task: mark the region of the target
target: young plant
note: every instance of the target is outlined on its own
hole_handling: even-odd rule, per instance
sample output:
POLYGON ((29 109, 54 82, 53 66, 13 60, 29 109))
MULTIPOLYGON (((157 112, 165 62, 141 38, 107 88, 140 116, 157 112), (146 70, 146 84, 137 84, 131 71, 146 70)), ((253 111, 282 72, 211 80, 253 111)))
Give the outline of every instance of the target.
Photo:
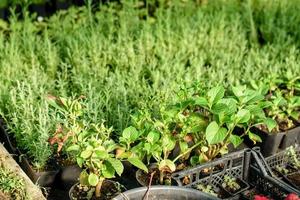
POLYGON ((286 151, 287 156, 290 158, 289 161, 289 162, 292 166, 293 167, 296 169, 299 169, 300 167, 300 162, 297 155, 294 147, 292 146, 290 146, 286 151))
POLYGON ((66 151, 72 152, 76 156, 76 160, 79 167, 84 168, 80 175, 80 184, 84 186, 92 187, 94 189, 96 197, 100 197, 103 183, 106 179, 114 178, 116 174, 121 175, 124 169, 123 165, 120 159, 116 158, 114 151, 115 152, 117 145, 110 137, 113 128, 106 128, 103 123, 101 124, 95 124, 91 125, 90 129, 84 130, 77 134, 73 135, 73 144, 68 147, 66 151))
POLYGON ((261 138, 250 131, 251 128, 260 124, 265 124, 271 131, 277 123, 264 115, 263 109, 269 106, 269 103, 264 101, 264 97, 260 93, 242 86, 238 87, 232 87, 232 96, 225 96, 225 89, 221 86, 211 88, 202 96, 195 95, 185 100, 177 107, 181 118, 178 124, 179 124, 181 137, 186 142, 191 142, 194 144, 199 144, 195 151, 198 154, 191 158, 192 164, 206 162, 215 158, 216 157, 228 153, 228 145, 231 144, 236 148, 243 142, 243 137, 247 136, 254 142, 261 142, 261 138), (233 132, 238 128, 242 129, 242 134, 238 135, 233 132))
POLYGON ((240 189, 242 187, 237 183, 237 179, 235 177, 227 176, 228 175, 224 176, 224 179, 222 185, 223 188, 228 189, 231 191, 236 191, 240 189))
POLYGON ((172 129, 173 121, 166 116, 166 111, 163 106, 160 111, 160 118, 154 118, 148 115, 150 113, 146 112, 140 116, 135 118, 135 122, 136 126, 140 128, 138 131, 135 127, 129 127, 124 130, 122 135, 120 138, 120 143, 126 151, 130 151, 142 160, 144 159, 147 161, 147 165, 154 163, 159 172, 159 184, 170 184, 170 180, 167 176, 177 170, 177 161, 191 151, 193 147, 189 148, 187 144, 185 144, 186 148, 182 152, 182 148, 176 156, 173 156, 177 141, 177 136, 173 133, 172 129))
POLYGON ((199 184, 197 185, 197 189, 205 193, 207 193, 213 196, 218 197, 218 194, 214 191, 212 186, 211 185, 207 185, 199 184))

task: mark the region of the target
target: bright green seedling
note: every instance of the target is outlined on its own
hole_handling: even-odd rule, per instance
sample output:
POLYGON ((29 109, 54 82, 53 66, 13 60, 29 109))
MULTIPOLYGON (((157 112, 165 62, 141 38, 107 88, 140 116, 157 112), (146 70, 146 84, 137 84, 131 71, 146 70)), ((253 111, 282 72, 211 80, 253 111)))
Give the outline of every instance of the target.
POLYGON ((211 185, 207 185, 199 184, 197 185, 197 189, 201 191, 209 194, 213 196, 218 197, 218 194, 214 191, 212 186, 211 185))
POLYGON ((224 176, 223 182, 222 185, 223 188, 228 189, 231 191, 236 191, 242 188, 241 187, 237 182, 237 179, 235 177, 227 176, 228 175, 224 176))
POLYGON ((300 162, 297 155, 295 148, 292 146, 291 146, 287 148, 286 152, 287 156, 291 159, 289 159, 289 163, 296 169, 299 169, 300 167, 300 162))

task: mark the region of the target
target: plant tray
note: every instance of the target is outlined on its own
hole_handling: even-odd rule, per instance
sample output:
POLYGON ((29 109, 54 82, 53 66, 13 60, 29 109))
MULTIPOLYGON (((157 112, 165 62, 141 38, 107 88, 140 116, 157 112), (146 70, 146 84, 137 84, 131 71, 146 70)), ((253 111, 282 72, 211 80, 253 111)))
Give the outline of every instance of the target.
POLYGON ((177 181, 178 185, 190 188, 197 188, 197 185, 201 184, 206 186, 210 185, 217 194, 220 199, 249 199, 246 194, 254 190, 260 194, 267 195, 274 199, 283 199, 290 193, 296 193, 293 189, 286 184, 275 179, 269 175, 269 171, 266 170, 261 162, 261 158, 257 154, 257 153, 249 149, 244 150, 232 153, 224 157, 211 162, 188 169, 180 172, 174 173, 172 177, 177 181), (249 187, 241 189, 240 191, 233 196, 223 190, 221 185, 223 182, 224 176, 230 176, 248 183, 249 187), (204 177, 202 171, 209 171, 204 177), (223 169, 219 169, 221 165, 223 169))
MULTIPOLYGON (((299 194, 300 192, 300 187, 295 184, 294 185, 288 177, 292 174, 299 173, 300 171, 296 172, 289 173, 285 175, 281 173, 278 173, 278 171, 276 168, 276 167, 287 168, 289 167, 289 160, 290 158, 286 155, 286 151, 284 150, 266 158, 265 159, 265 164, 266 168, 270 168, 269 169, 273 174, 273 176, 277 178, 286 182, 296 189, 299 194)), ((300 147, 295 147, 295 151, 298 159, 300 159, 300 147)))

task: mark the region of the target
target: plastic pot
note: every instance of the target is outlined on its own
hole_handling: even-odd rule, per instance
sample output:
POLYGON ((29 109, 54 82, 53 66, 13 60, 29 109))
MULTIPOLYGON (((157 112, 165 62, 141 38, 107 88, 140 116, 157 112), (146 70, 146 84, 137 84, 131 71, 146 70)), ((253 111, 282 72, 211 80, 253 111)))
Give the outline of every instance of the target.
MULTIPOLYGON (((42 187, 51 187, 53 184, 55 180, 58 173, 59 173, 59 169, 46 171, 37 171, 34 169, 32 167, 29 162, 25 156, 20 156, 20 160, 19 163, 24 172, 25 172, 32 181, 42 187)), ((18 149, 17 151, 19 155, 22 155, 20 151, 18 149)))
POLYGON ((300 126, 296 127, 292 129, 287 131, 287 132, 284 136, 282 140, 282 142, 280 146, 280 149, 286 149, 286 148, 295 144, 299 144, 300 142, 300 126))
POLYGON ((78 179, 82 170, 81 168, 76 165, 72 165, 70 166, 62 167, 56 178, 60 188, 67 190, 69 190, 72 186, 78 182, 78 179))
POLYGON ((146 199, 153 200, 158 200, 162 199, 167 200, 200 200, 198 199, 205 200, 212 200, 219 199, 210 195, 206 194, 194 189, 186 188, 175 186, 151 186, 149 191, 147 187, 143 187, 130 190, 123 193, 112 199, 115 200, 140 200, 146 197, 146 199))
MULTIPOLYGON (((101 192, 103 190, 105 186, 104 184, 106 183, 113 184, 113 187, 118 188, 119 192, 118 192, 114 195, 116 196, 118 195, 127 189, 122 185, 119 183, 115 181, 109 180, 105 180, 103 184, 101 192)), ((74 193, 75 187, 79 185, 79 183, 74 184, 70 189, 69 192, 69 199, 72 200, 77 199, 75 198, 74 197, 74 193)))
MULTIPOLYGON (((279 150, 283 139, 287 132, 273 133, 272 134, 268 133, 265 132, 255 127, 254 128, 250 130, 259 136, 262 140, 262 142, 257 144, 260 148, 261 149, 261 153, 265 156, 269 156, 275 154, 279 150)), ((249 147, 254 146, 253 142, 250 140, 246 138, 245 142, 246 142, 249 147)))
POLYGON ((4 144, 4 146, 9 153, 12 154, 16 154, 16 149, 12 144, 12 142, 10 138, 8 132, 7 134, 6 128, 5 128, 1 118, 0 119, 0 142, 4 144))

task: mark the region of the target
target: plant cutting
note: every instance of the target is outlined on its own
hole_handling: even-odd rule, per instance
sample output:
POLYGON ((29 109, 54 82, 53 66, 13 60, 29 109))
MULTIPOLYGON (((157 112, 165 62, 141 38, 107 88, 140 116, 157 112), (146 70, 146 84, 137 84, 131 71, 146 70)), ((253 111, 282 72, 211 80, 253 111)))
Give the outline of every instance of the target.
POLYGON ((191 163, 194 164, 206 162, 224 154, 228 153, 228 145, 233 144, 234 148, 238 147, 243 141, 243 137, 247 136, 254 142, 261 142, 261 138, 252 132, 251 128, 260 124, 265 124, 270 130, 276 125, 275 121, 265 116, 263 110, 265 107, 269 106, 268 102, 264 101, 264 97, 258 92, 249 89, 244 86, 236 87, 232 87, 232 95, 225 95, 225 89, 221 86, 210 88, 207 93, 200 96, 196 95, 184 99, 181 104, 177 105, 179 109, 181 117, 180 123, 182 138, 186 141, 190 141, 194 144, 198 144, 198 148, 195 149, 196 155, 191 157, 191 163), (235 134, 234 132, 237 128, 241 129, 241 134, 235 134))
POLYGON ((116 158, 114 152, 117 146, 115 142, 110 137, 113 128, 106 128, 103 123, 99 125, 94 124, 87 130, 85 130, 77 134, 73 135, 72 140, 73 138, 72 144, 66 150, 72 153, 76 156, 77 165, 83 169, 80 175, 78 184, 73 187, 70 192, 70 198, 75 200, 76 199, 110 199, 122 192, 123 188, 119 183, 109 180, 116 176, 117 173, 120 177, 123 171, 123 165, 120 159, 116 158))
POLYGON ((196 145, 189 147, 185 144, 185 149, 180 149, 176 156, 171 153, 175 152, 177 136, 172 131, 171 127, 174 122, 166 114, 167 112, 162 105, 160 112, 160 118, 154 118, 148 114, 150 112, 141 112, 139 116, 134 116, 135 124, 138 130, 132 126, 125 129, 120 137, 120 141, 122 152, 131 151, 131 153, 143 160, 147 163, 149 173, 145 173, 140 170, 137 171, 137 180, 143 185, 154 184, 167 185, 171 185, 171 174, 177 170, 181 169, 185 164, 179 161, 190 153, 196 145), (151 175, 153 178, 153 182, 149 183, 151 175))

